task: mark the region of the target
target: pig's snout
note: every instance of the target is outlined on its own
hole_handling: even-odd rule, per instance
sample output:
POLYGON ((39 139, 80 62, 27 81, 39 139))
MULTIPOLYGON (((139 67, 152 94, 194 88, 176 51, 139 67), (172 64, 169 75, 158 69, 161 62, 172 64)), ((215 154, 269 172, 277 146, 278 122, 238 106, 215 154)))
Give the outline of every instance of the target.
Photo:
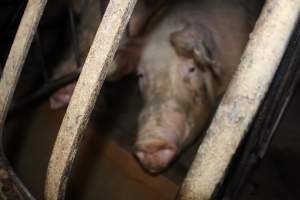
POLYGON ((146 106, 140 115, 139 128, 136 141, 134 150, 136 156, 144 168, 153 173, 157 173, 162 171, 162 170, 166 169, 180 151, 183 145, 188 137, 190 130, 187 119, 187 117, 184 112, 181 112, 179 105, 175 100, 169 100, 167 101, 159 102, 162 104, 155 104, 155 102, 146 106))
POLYGON ((162 139, 158 139, 154 140, 150 140, 146 142, 140 143, 135 144, 135 148, 134 152, 136 156, 145 169, 152 173, 157 173, 161 171, 166 168, 175 157, 176 156, 177 148, 175 145, 169 144, 171 143, 162 139))

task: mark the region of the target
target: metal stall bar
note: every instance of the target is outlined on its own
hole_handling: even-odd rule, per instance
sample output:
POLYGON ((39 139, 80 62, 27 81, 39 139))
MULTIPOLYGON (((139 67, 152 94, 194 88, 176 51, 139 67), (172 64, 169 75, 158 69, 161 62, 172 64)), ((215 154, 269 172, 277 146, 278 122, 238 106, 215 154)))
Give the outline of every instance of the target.
POLYGON ((19 79, 20 74, 32 41, 45 6, 48 0, 29 0, 28 2, 21 21, 13 43, 7 60, 3 71, 1 76, 0 85, 0 124, 2 129, 7 114, 8 108, 11 102, 14 91, 17 83, 19 79))
POLYGON ((90 116, 100 89, 105 78, 108 66, 112 61, 114 54, 116 50, 121 36, 133 10, 136 0, 111 0, 107 8, 101 23, 99 27, 76 86, 59 131, 49 163, 46 181, 45 196, 48 200, 64 199, 67 181, 70 175, 73 162, 81 138, 90 116))
MULTIPOLYGON (((35 33, 46 4, 48 0, 29 0, 27 4, 21 21, 13 43, 7 60, 3 71, 1 75, 0 86, 0 160, 1 174, 5 173, 4 180, 2 180, 2 176, 0 182, 10 184, 9 188, 17 187, 20 193, 24 195, 28 198, 32 198, 29 193, 15 175, 9 166, 3 151, 2 140, 3 129, 8 110, 14 93, 15 88, 20 76, 21 71, 29 50, 33 37, 35 33), (12 181, 14 183, 7 183, 8 180, 12 181)), ((1 195, 5 195, 8 198, 12 198, 5 194, 2 191, 1 195)), ((15 199, 22 199, 19 195, 18 197, 12 197, 15 199)))
POLYGON ((266 93, 278 66, 289 40, 299 14, 300 6, 300 0, 267 0, 265 5, 254 29, 242 58, 236 74, 231 82, 225 95, 207 132, 206 137, 199 148, 195 159, 179 193, 180 198, 184 200, 192 200, 196 199, 203 200, 211 199, 217 185, 223 181, 223 177, 230 162, 250 124, 260 104, 266 93))
POLYGON ((242 193, 258 165, 262 162, 270 146, 272 139, 278 135, 277 129, 280 125, 282 118, 290 104, 297 90, 299 84, 300 76, 300 22, 299 17, 296 26, 280 64, 269 88, 269 90, 260 106, 242 143, 239 148, 237 155, 235 155, 226 174, 224 182, 220 188, 214 193, 216 198, 221 197, 224 199, 239 200, 242 193))

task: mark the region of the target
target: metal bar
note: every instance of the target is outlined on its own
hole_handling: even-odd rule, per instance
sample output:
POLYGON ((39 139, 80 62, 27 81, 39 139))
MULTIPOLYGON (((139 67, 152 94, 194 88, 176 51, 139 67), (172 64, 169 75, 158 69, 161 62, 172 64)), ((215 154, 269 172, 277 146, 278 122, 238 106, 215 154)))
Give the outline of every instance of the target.
POLYGON ((223 181, 223 177, 233 155, 236 151, 263 98, 266 93, 279 64, 295 25, 300 9, 300 0, 267 0, 262 12, 257 22, 241 60, 241 62, 235 75, 229 86, 224 98, 223 98, 205 138, 198 150, 196 157, 186 178, 179 193, 179 197, 184 200, 195 200, 193 199, 205 200, 210 199, 217 185, 223 181))
POLYGON ((80 74, 81 70, 81 68, 79 68, 64 76, 63 77, 48 81, 45 85, 39 89, 23 97, 18 101, 13 103, 10 107, 7 118, 7 121, 9 121, 10 117, 29 108, 32 108, 33 105, 36 106, 44 100, 50 96, 50 94, 59 89, 77 80, 80 74))
POLYGON ((7 114, 8 108, 11 102, 13 94, 21 72, 24 63, 28 52, 31 45, 32 40, 35 33, 42 14, 47 1, 48 0, 29 0, 25 10, 19 27, 17 32, 4 68, 0 82, 0 128, 3 128, 4 122, 7 114))
POLYGON ((82 134, 87 124, 101 86, 105 78, 108 66, 112 61, 115 52, 122 33, 128 21, 137 0, 111 0, 96 34, 95 38, 88 55, 71 99, 58 134, 50 160, 47 173, 45 197, 49 200, 64 199, 67 181, 71 172, 71 167, 75 157, 82 134))
POLYGON ((2 140, 3 136, 3 131, 4 125, 7 115, 8 110, 12 99, 15 88, 20 76, 21 71, 26 58, 39 22, 45 7, 47 0, 29 0, 27 4, 22 18, 17 32, 6 62, 5 66, 1 75, 0 86, 0 163, 1 175, 0 180, 5 187, 10 187, 5 189, 5 192, 1 187, 1 197, 6 199, 34 199, 23 184, 17 177, 10 166, 7 160, 3 150, 2 140))
POLYGON ((289 42, 287 49, 274 78, 267 94, 255 117, 243 142, 244 143, 236 156, 235 156, 227 173, 223 184, 219 192, 214 192, 221 197, 225 196, 223 199, 238 200, 244 187, 251 176, 265 155, 273 137, 276 133, 277 128, 286 109, 291 99, 295 93, 300 79, 300 67, 299 69, 300 61, 300 21, 298 17, 296 28, 289 42))
POLYGON ((20 180, 14 172, 4 155, 3 151, 1 149, 0 164, 0 181, 1 185, 0 192, 0 199, 5 199, 22 200, 26 199, 27 200, 34 200, 34 198, 20 180))

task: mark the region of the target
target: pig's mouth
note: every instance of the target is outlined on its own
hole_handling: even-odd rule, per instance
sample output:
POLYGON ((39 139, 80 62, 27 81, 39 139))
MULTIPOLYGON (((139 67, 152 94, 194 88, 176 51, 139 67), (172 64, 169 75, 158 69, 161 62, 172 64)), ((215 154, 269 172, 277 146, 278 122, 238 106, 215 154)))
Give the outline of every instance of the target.
POLYGON ((139 143, 136 144, 134 149, 134 153, 137 158, 143 167, 147 170, 152 173, 158 173, 162 171, 172 162, 175 157, 177 153, 177 148, 176 146, 171 144, 167 141, 161 138, 152 138, 150 139, 139 144, 139 143))

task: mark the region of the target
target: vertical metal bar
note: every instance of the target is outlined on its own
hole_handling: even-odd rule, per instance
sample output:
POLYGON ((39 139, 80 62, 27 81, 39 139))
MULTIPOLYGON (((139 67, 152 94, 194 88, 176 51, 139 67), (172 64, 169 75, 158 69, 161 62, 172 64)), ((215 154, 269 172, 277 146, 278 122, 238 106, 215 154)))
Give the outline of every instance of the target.
POLYGON ((22 69, 24 63, 32 41, 33 37, 35 33, 42 14, 47 1, 48 0, 29 0, 25 10, 19 27, 17 32, 13 43, 7 60, 4 68, 0 82, 0 128, 3 128, 4 123, 11 100, 22 69))
POLYGON ((47 0, 29 0, 27 4, 16 35, 6 62, 5 66, 1 75, 0 86, 0 159, 1 181, 3 185, 0 192, 2 198, 15 199, 34 199, 28 191, 17 177, 9 165, 6 159, 3 149, 2 141, 3 135, 3 130, 4 124, 17 82, 18 82, 22 68, 28 53, 34 35, 43 12, 46 4, 47 0), (8 187, 4 190, 3 188, 8 187))
POLYGON ((78 148, 78 145, 83 132, 87 124, 98 94, 106 75, 107 69, 112 60, 122 33, 128 21, 137 0, 111 0, 96 34, 95 38, 88 55, 83 68, 61 126, 54 146, 47 172, 45 198, 49 200, 63 199, 65 195, 65 191, 68 178, 71 172, 71 167, 78 148))
POLYGON ((236 151, 250 123, 256 112, 259 105, 267 91, 287 45, 298 16, 300 8, 300 0, 267 0, 267 1, 253 31, 237 71, 218 109, 205 138, 198 151, 195 159, 182 186, 179 197, 184 200, 206 200, 210 199, 217 185, 221 183, 225 172, 233 155, 236 151))
POLYGON ((248 131, 243 145, 238 152, 239 155, 235 157, 232 164, 229 169, 223 184, 218 195, 219 196, 225 199, 235 200, 239 200, 241 194, 249 179, 254 172, 256 167, 264 157, 270 144, 272 139, 275 135, 276 131, 287 108, 297 89, 300 79, 300 19, 298 18, 295 30, 290 40, 286 51, 282 59, 267 95, 263 101, 263 103, 260 107, 248 131))

